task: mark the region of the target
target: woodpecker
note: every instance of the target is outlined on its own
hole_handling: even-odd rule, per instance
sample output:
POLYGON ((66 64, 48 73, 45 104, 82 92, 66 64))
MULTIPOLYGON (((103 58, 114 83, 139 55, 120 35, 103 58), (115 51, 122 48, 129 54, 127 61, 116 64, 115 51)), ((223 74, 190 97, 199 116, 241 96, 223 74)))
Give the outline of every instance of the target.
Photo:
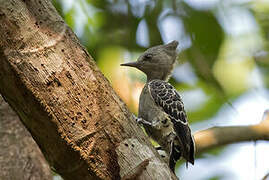
POLYGON ((186 166, 189 162, 194 165, 194 160, 195 146, 192 134, 189 126, 181 97, 173 86, 167 82, 170 77, 176 61, 177 57, 176 49, 178 45, 178 41, 173 41, 165 45, 154 46, 148 49, 140 56, 136 62, 121 64, 121 66, 127 66, 134 67, 145 73, 147 77, 147 81, 140 95, 139 102, 139 110, 137 122, 143 125, 148 135, 159 144, 162 149, 169 155, 169 167, 174 172, 176 162, 182 157, 186 160, 186 166))

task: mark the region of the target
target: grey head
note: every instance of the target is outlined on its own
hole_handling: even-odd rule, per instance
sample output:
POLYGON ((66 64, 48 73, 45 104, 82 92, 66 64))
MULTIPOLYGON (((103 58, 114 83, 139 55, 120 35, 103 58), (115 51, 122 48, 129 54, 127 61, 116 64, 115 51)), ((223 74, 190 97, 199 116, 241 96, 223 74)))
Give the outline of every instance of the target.
POLYGON ((167 80, 170 76, 177 58, 177 54, 176 49, 178 45, 178 41, 173 41, 169 43, 168 44, 155 46, 148 49, 140 56, 136 62, 121 64, 121 66, 127 66, 134 67, 142 71, 143 72, 147 75, 147 80, 148 82, 154 79, 167 80))

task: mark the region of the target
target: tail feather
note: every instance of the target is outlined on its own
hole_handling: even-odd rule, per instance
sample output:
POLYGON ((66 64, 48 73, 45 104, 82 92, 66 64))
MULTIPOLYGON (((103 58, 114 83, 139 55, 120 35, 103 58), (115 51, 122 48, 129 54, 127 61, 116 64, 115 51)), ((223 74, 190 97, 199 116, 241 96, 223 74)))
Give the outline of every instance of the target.
POLYGON ((172 141, 171 145, 171 149, 169 161, 169 166, 172 171, 175 172, 175 166, 177 161, 181 158, 182 154, 178 140, 174 139, 174 141, 172 141))
POLYGON ((185 142, 182 148, 182 154, 183 158, 187 161, 186 163, 186 167, 188 167, 188 163, 192 163, 190 164, 194 165, 195 148, 195 146, 194 141, 192 136, 190 136, 190 138, 188 142, 186 144, 185 142))
POLYGON ((193 165, 194 165, 195 150, 195 145, 194 141, 193 136, 191 136, 190 145, 189 156, 187 160, 189 162, 193 165))
POLYGON ((182 144, 178 138, 177 136, 172 142, 171 145, 170 157, 169 162, 169 166, 172 171, 175 172, 175 166, 177 161, 183 156, 186 161, 186 166, 188 169, 188 163, 190 163, 193 165, 194 165, 194 161, 195 147, 194 141, 192 135, 191 138, 188 144, 188 148, 184 147, 180 147, 182 146, 182 144))

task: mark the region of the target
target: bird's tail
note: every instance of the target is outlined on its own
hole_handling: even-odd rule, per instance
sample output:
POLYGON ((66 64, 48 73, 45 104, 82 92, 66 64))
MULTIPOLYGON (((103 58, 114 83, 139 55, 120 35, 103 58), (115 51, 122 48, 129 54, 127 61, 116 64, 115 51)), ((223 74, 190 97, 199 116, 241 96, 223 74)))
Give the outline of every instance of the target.
POLYGON ((188 167, 188 163, 192 163, 190 164, 194 165, 195 148, 195 145, 194 140, 192 135, 190 135, 187 142, 183 145, 182 150, 182 155, 185 160, 186 160, 186 167, 188 167))
POLYGON ((175 166, 177 161, 181 158, 182 154, 179 142, 177 136, 171 143, 171 147, 169 161, 169 166, 172 171, 175 172, 175 166))
POLYGON ((188 161, 186 162, 190 162, 193 166, 194 165, 194 161, 195 151, 195 145, 194 140, 192 134, 191 137, 189 144, 189 150, 187 154, 186 160, 188 161))
POLYGON ((188 163, 192 163, 190 164, 194 165, 194 160, 195 146, 194 141, 192 135, 191 138, 188 144, 188 148, 184 147, 181 148, 182 145, 178 137, 175 137, 171 144, 171 150, 170 154, 169 165, 170 169, 174 172, 175 170, 175 166, 177 161, 183 156, 186 161, 186 167, 188 167, 188 163), (184 152, 185 151, 187 152, 184 152))

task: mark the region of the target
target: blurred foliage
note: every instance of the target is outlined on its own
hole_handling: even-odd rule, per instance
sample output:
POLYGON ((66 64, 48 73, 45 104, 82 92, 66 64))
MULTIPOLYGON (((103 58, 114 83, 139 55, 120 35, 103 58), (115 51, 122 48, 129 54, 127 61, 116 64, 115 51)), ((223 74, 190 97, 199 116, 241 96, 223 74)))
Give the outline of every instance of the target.
POLYGON ((187 57, 193 66, 198 76, 204 80, 208 83, 212 83, 212 85, 222 90, 219 84, 216 80, 212 73, 212 68, 218 56, 220 48, 224 38, 224 32, 213 13, 214 12, 208 11, 197 10, 192 8, 182 1, 178 1, 180 2, 178 6, 185 12, 184 15, 180 16, 184 22, 184 26, 186 30, 191 38, 192 46, 186 50, 187 57))
POLYGON ((259 67, 264 76, 264 81, 268 89, 269 87, 269 56, 268 52, 269 48, 269 4, 267 3, 263 3, 262 1, 258 1, 260 2, 255 3, 251 10, 252 10, 253 15, 254 14, 257 21, 258 22, 261 29, 261 34, 262 34, 265 46, 265 49, 261 49, 259 53, 256 53, 254 57, 256 61, 256 63, 259 67))
POLYGON ((210 177, 209 180, 218 180, 222 178, 222 176, 217 175, 219 176, 210 177))
MULTIPOLYGON (((137 113, 139 95, 146 77, 136 69, 120 67, 119 64, 126 61, 136 60, 139 55, 147 48, 156 45, 166 43, 173 40, 178 40, 180 53, 178 67, 183 67, 180 74, 175 73, 170 81, 183 95, 190 123, 199 123, 213 118, 225 104, 234 101, 248 91, 257 88, 269 88, 269 4, 268 0, 246 1, 236 1, 228 0, 224 1, 166 0, 69 0, 53 0, 54 5, 66 22, 74 31, 93 57, 101 70, 109 80, 116 91, 122 98, 133 112, 137 113), (198 91, 199 97, 195 98, 198 91), (257 81, 261 83, 257 85, 257 81)), ((213 155, 221 152, 221 148, 208 152, 213 155)), ((222 175, 216 176, 212 175, 211 179, 221 179, 222 175)))

